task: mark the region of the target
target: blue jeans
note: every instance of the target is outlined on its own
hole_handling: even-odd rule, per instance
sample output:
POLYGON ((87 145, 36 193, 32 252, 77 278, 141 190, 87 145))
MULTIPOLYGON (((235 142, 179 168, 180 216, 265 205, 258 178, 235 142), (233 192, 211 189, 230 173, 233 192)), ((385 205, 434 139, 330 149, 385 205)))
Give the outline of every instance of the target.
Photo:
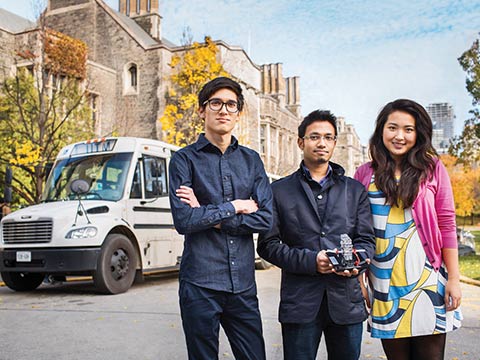
POLYGON ((284 360, 315 360, 322 335, 324 333, 329 360, 358 360, 360 355, 363 327, 363 323, 347 325, 339 325, 334 323, 330 317, 328 310, 328 306, 326 296, 322 302, 321 307, 314 321, 307 323, 282 323, 282 334, 283 340, 284 360))
POLYGON ((235 359, 240 360, 265 360, 265 346, 262 333, 262 326, 255 286, 244 292, 237 294, 203 288, 181 280, 179 292, 182 322, 187 344, 189 360, 209 360, 218 359, 219 339, 219 326, 222 326, 229 340, 235 359))

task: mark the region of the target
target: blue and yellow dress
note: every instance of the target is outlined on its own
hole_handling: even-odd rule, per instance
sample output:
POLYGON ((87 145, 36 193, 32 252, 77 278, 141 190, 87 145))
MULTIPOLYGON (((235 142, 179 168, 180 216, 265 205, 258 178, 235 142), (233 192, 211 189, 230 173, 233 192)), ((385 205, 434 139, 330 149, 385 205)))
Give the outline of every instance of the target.
POLYGON ((390 339, 444 333, 459 328, 461 324, 462 316, 459 309, 447 312, 444 301, 445 287, 448 276, 444 262, 440 267, 439 272, 435 272, 427 257, 418 234, 411 210, 385 204, 385 195, 377 189, 372 175, 368 193, 371 206, 376 237, 376 252, 369 269, 369 292, 372 306, 368 322, 368 330, 374 338, 390 339))

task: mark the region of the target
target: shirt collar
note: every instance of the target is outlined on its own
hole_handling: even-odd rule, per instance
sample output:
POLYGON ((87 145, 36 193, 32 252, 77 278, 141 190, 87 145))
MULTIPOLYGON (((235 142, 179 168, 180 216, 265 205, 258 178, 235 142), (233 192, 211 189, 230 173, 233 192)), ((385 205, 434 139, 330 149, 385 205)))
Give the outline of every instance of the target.
POLYGON ((332 173, 332 168, 329 162, 327 173, 321 180, 317 182, 317 181, 313 179, 309 170, 305 165, 303 161, 302 160, 301 166, 305 177, 310 181, 314 181, 318 183, 321 187, 323 187, 332 173))
MULTIPOLYGON (((216 149, 219 149, 214 145, 206 138, 204 133, 201 133, 198 138, 196 144, 195 142, 195 147, 197 151, 201 150, 207 147, 212 147, 216 149)), ((227 150, 228 152, 228 149, 232 149, 229 151, 231 151, 235 150, 238 146, 238 140, 232 134, 231 138, 231 142, 227 150)))

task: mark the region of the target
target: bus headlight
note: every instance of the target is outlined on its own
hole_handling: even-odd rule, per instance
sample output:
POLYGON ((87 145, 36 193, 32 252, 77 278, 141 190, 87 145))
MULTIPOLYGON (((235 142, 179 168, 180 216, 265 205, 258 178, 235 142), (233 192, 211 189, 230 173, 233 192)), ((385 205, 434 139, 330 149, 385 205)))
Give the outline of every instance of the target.
POLYGON ((88 238, 92 238, 96 236, 97 234, 97 228, 92 226, 88 226, 69 231, 66 236, 67 239, 75 239, 88 238))

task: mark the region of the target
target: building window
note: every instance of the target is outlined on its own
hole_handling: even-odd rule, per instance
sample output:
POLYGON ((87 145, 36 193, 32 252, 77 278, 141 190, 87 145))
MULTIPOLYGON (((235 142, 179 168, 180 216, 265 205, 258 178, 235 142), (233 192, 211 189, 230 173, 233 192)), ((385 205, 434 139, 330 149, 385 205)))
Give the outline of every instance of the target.
POLYGON ((136 89, 137 85, 137 69, 136 65, 131 65, 129 69, 130 85, 131 87, 136 89))
POLYGON ((90 106, 92 113, 91 117, 92 121, 92 124, 96 125, 98 118, 98 95, 94 94, 90 94, 90 106))
POLYGON ((134 63, 130 63, 125 66, 124 75, 124 95, 134 95, 138 94, 139 86, 139 74, 137 65, 134 63))
POLYGON ((294 145, 292 136, 288 136, 288 143, 287 147, 288 161, 291 165, 292 164, 295 162, 295 154, 297 150, 295 145, 294 145))
POLYGON ((278 154, 283 155, 283 150, 284 148, 283 143, 284 139, 283 135, 280 130, 278 137, 278 154))
POLYGON ((278 155, 278 128, 274 126, 270 126, 270 155, 276 158, 278 155))
POLYGON ((266 154, 266 125, 264 124, 263 123, 260 127, 260 153, 262 154, 266 154))

